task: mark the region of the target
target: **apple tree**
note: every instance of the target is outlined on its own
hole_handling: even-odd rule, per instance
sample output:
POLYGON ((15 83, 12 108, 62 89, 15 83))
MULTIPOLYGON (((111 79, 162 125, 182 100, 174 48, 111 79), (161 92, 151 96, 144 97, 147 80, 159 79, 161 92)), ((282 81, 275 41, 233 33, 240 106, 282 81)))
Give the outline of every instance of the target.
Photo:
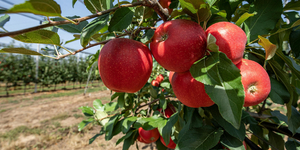
MULTIPOLYGON (((88 17, 77 14, 73 16, 62 16, 60 6, 53 0, 28 0, 5 10, 1 10, 0 25, 1 29, 0 38, 8 36, 16 40, 27 43, 51 44, 66 50, 66 54, 45 55, 22 48, 2 48, 0 53, 18 53, 30 55, 38 55, 55 59, 61 59, 81 52, 89 48, 97 46, 100 50, 89 59, 90 67, 94 64, 98 64, 101 78, 106 87, 112 91, 111 102, 104 104, 99 100, 95 100, 92 107, 85 106, 79 107, 88 119, 82 121, 78 126, 81 131, 88 123, 94 123, 102 127, 98 134, 90 139, 90 144, 100 136, 104 134, 105 140, 111 140, 116 134, 123 134, 122 138, 118 139, 116 144, 122 143, 124 150, 128 149, 137 142, 149 144, 155 142, 157 149, 203 150, 214 149, 281 149, 300 149, 300 117, 298 100, 300 92, 300 48, 299 11, 300 1, 296 0, 156 0, 121 1, 105 0, 84 0, 84 4, 91 13, 88 17), (4 24, 10 20, 9 13, 28 13, 45 16, 47 20, 41 25, 16 31, 7 31, 4 24), (62 43, 56 29, 73 33, 75 38, 62 43), (70 42, 80 42, 81 46, 77 51, 71 52, 63 46, 70 42)), ((75 6, 80 1, 74 0, 69 4, 75 6)))

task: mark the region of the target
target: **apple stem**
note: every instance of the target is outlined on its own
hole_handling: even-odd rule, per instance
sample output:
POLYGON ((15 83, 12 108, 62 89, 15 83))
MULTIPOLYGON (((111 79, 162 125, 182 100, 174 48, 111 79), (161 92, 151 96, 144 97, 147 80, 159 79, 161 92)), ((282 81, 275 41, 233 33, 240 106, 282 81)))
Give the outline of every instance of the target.
POLYGON ((266 101, 266 98, 263 102, 263 104, 259 112, 258 113, 259 115, 263 115, 262 114, 265 109, 266 101))

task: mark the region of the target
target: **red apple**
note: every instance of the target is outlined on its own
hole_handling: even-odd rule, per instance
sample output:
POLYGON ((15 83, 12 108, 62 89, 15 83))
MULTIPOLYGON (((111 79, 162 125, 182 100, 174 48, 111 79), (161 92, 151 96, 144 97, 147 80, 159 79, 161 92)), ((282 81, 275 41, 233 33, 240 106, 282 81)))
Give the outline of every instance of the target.
POLYGON ((176 111, 175 107, 170 103, 167 105, 167 107, 163 112, 162 108, 160 108, 157 110, 161 113, 165 112, 164 113, 164 116, 167 116, 165 117, 170 118, 176 111))
POLYGON ((164 76, 161 74, 159 74, 156 79, 160 84, 164 79, 164 76))
POLYGON ((140 136, 143 140, 145 143, 149 143, 157 141, 160 136, 159 132, 157 128, 150 130, 144 130, 141 126, 138 130, 140 136))
POLYGON ((235 64, 239 63, 242 60, 245 48, 245 45, 247 41, 247 37, 245 33, 241 28, 236 25, 229 22, 218 22, 208 27, 206 31, 206 35, 211 34, 216 38, 216 43, 219 47, 219 51, 220 51, 226 54, 229 59, 235 64))
POLYGON ((268 74, 262 66, 256 62, 251 60, 243 59, 242 60, 239 64, 235 65, 240 69, 242 78, 242 82, 244 89, 245 95, 245 99, 244 106, 246 107, 256 105, 260 103, 265 100, 268 96, 270 92, 271 88, 270 79, 268 74))
POLYGON ((160 84, 157 80, 152 80, 151 85, 154 86, 159 87, 159 83, 160 84))
POLYGON ((175 72, 171 71, 169 73, 169 81, 171 84, 172 78, 175 72))
POLYGON ((160 5, 164 8, 167 8, 169 13, 169 16, 173 11, 174 10, 169 8, 169 7, 171 3, 171 0, 159 0, 160 5))
POLYGON ((154 57, 159 64, 166 69, 171 71, 178 72, 184 72, 189 70, 193 63, 203 57, 205 53, 206 49, 206 38, 205 33, 201 26, 194 22, 189 20, 177 19, 178 20, 173 20, 166 22, 162 24, 156 29, 151 43, 150 44, 150 48, 154 57))
POLYGON ((210 98, 205 91, 205 87, 204 84, 194 79, 189 71, 183 73, 179 73, 175 72, 172 78, 172 79, 171 83, 173 88, 174 93, 180 102, 189 107, 197 108, 200 107, 208 107, 213 105, 214 103, 210 98))
POLYGON ((117 38, 112 40, 105 44, 100 52, 98 62, 98 66, 100 75, 102 80, 106 87, 113 91, 117 92, 121 92, 134 93, 141 89, 147 82, 149 78, 152 71, 152 67, 153 63, 151 55, 149 48, 142 43, 134 40, 122 38, 117 38))
POLYGON ((153 143, 151 142, 146 142, 142 139, 140 135, 139 135, 137 139, 139 141, 146 144, 153 143))
POLYGON ((164 146, 165 145, 167 148, 174 149, 176 148, 176 143, 174 143, 174 142, 171 138, 170 136, 170 141, 168 145, 166 145, 166 143, 164 141, 162 136, 160 136, 160 140, 164 146))

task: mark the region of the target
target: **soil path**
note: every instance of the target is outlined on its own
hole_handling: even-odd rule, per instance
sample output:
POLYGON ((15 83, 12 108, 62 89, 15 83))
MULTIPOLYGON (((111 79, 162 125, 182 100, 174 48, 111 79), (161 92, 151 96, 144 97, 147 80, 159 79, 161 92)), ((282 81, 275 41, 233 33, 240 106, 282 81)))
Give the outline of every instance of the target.
MULTIPOLYGON (((101 149, 122 150, 122 143, 116 146, 115 143, 123 135, 118 135, 109 141, 105 141, 103 136, 98 137, 91 145, 88 144, 88 140, 100 131, 100 126, 88 126, 84 132, 77 132, 77 124, 83 120, 83 117, 75 117, 82 115, 81 110, 77 109, 81 106, 92 106, 93 101, 96 99, 101 99, 103 104, 104 103, 108 102, 110 98, 110 91, 106 90, 87 94, 87 96, 79 95, 68 96, 56 98, 50 98, 35 100, 32 98, 37 95, 28 95, 24 97, 18 97, 21 99, 28 99, 17 103, 3 103, 4 98, 0 99, 0 110, 6 110, 0 113, 0 149, 21 149, 25 148, 30 149, 61 149, 71 150, 76 149, 101 149), (9 140, 1 138, 2 135, 21 126, 25 126, 31 129, 40 129, 44 131, 39 134, 20 134, 17 140, 9 140)), ((139 144, 139 149, 148 149, 146 150, 154 149, 152 144, 139 144)), ((135 150, 137 146, 133 146, 129 149, 135 150)))

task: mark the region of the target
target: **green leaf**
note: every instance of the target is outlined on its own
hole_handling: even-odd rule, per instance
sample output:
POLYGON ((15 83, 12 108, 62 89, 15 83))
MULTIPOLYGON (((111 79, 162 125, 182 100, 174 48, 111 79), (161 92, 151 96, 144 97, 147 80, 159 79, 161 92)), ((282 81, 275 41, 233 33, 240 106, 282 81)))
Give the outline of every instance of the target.
POLYGON ((300 55, 300 41, 299 43, 300 37, 300 30, 292 30, 289 36, 289 40, 290 46, 293 54, 297 59, 300 55))
POLYGON ((131 145, 133 145, 138 135, 137 132, 132 133, 134 134, 130 134, 132 135, 125 139, 125 141, 123 143, 123 149, 121 150, 128 150, 129 149, 131 145))
POLYGON ((285 144, 285 148, 288 150, 299 150, 300 148, 300 144, 297 140, 290 138, 288 138, 288 140, 285 144))
POLYGON ((133 133, 137 132, 137 130, 134 130, 132 127, 124 136, 117 140, 116 145, 120 144, 121 142, 130 137, 133 133))
POLYGON ((82 131, 84 127, 88 125, 90 123, 94 121, 94 118, 89 118, 88 120, 84 120, 78 124, 78 131, 82 131))
POLYGON ((157 150, 167 150, 168 148, 164 145, 162 143, 160 140, 160 139, 155 142, 157 150))
POLYGON ((272 131, 269 131, 268 138, 269 136, 269 143, 275 147, 276 147, 276 149, 280 150, 284 150, 284 146, 285 142, 284 143, 283 137, 277 134, 272 131))
POLYGON ((271 91, 269 95, 269 96, 274 103, 280 104, 284 105, 283 104, 288 102, 290 98, 290 95, 288 91, 282 83, 272 78, 270 78, 271 84, 271 91))
POLYGON ((94 14, 101 11, 107 10, 113 7, 112 5, 112 1, 110 0, 84 0, 85 5, 88 10, 92 13, 94 14))
POLYGON ((95 114, 96 118, 97 118, 99 123, 103 126, 107 125, 106 124, 109 120, 109 118, 107 118, 108 114, 106 112, 102 111, 97 111, 95 114))
POLYGON ((15 53, 27 55, 38 55, 42 56, 43 55, 39 53, 25 48, 4 48, 0 50, 0 53, 15 53))
POLYGON ((110 32, 117 31, 123 31, 121 30, 125 29, 131 24, 134 13, 134 8, 130 7, 125 7, 118 9, 114 14, 110 21, 108 29, 110 32))
POLYGON ((123 127, 122 127, 124 119, 120 119, 122 120, 118 120, 115 124, 115 125, 113 129, 112 136, 114 136, 120 133, 121 133, 123 127))
POLYGON ((110 112, 114 111, 118 109, 118 103, 116 102, 109 102, 111 103, 106 103, 105 106, 105 110, 106 112, 110 112))
POLYGON ((129 117, 124 119, 122 126, 123 126, 122 131, 124 134, 128 132, 133 124, 133 122, 134 124, 137 119, 137 117, 133 116, 134 117, 129 117))
POLYGON ((188 2, 184 0, 179 0, 180 4, 183 9, 188 9, 191 13, 196 14, 197 12, 198 11, 194 8, 193 4, 188 2))
POLYGON ((161 117, 154 115, 156 116, 152 116, 147 118, 138 118, 135 124, 134 125, 135 128, 143 127, 143 129, 148 130, 150 130, 156 128, 161 128, 165 126, 167 122, 167 120, 166 120, 161 117))
POLYGON ((281 113, 279 112, 281 111, 276 110, 271 112, 272 116, 273 116, 277 117, 280 121, 284 121, 287 125, 288 124, 288 120, 287 116, 286 116, 281 113))
POLYGON ((86 116, 93 116, 94 115, 94 111, 93 108, 92 108, 88 106, 82 106, 78 109, 81 109, 83 114, 86 116))
POLYGON ((105 139, 106 141, 111 140, 111 139, 113 136, 113 131, 114 127, 117 122, 119 118, 119 115, 114 115, 114 117, 113 115, 105 125, 104 127, 105 133, 105 139))
POLYGON ((245 150, 245 148, 242 141, 232 136, 231 135, 230 133, 226 132, 221 136, 221 138, 220 142, 225 146, 231 150, 245 150))
POLYGON ((89 140, 89 144, 92 144, 96 139, 98 137, 104 134, 103 130, 99 131, 102 132, 95 135, 90 139, 89 140))
POLYGON ((297 130, 300 126, 300 114, 296 108, 292 106, 291 106, 292 108, 292 112, 291 117, 292 118, 288 119, 288 129, 294 134, 295 134, 297 130))
POLYGON ((249 29, 249 30, 246 34, 248 39, 248 43, 258 38, 258 35, 262 35, 267 34, 272 30, 275 28, 276 24, 281 17, 281 15, 283 11, 282 1, 280 0, 256 0, 253 6, 252 4, 249 10, 249 13, 253 13, 255 12, 258 14, 254 16, 249 18, 245 21, 245 22, 249 29))
POLYGON ((226 132, 235 138, 241 141, 243 141, 245 137, 245 133, 246 133, 244 124, 241 124, 239 128, 239 129, 234 128, 234 127, 223 118, 219 112, 218 107, 215 105, 212 106, 207 108, 206 108, 213 116, 214 120, 223 128, 224 128, 226 132))
POLYGON ((224 131, 219 128, 220 129, 216 129, 210 126, 204 126, 200 128, 193 128, 191 129, 183 135, 183 136, 178 142, 178 146, 180 149, 181 150, 208 150, 213 147, 219 142, 220 138, 224 131))
POLYGON ((0 27, 4 27, 5 24, 10 20, 10 16, 6 14, 0 17, 0 27))
POLYGON ((141 38, 141 42, 144 43, 148 43, 152 38, 154 34, 154 30, 152 29, 148 29, 150 30, 147 30, 143 38, 141 38))
POLYGON ((12 36, 11 37, 16 40, 27 43, 36 43, 47 44, 60 45, 60 38, 58 34, 54 32, 46 30, 35 30, 37 31, 33 31, 25 33, 20 35, 12 36))
POLYGON ((205 90, 206 92, 213 101, 218 105, 219 111, 224 119, 234 126, 237 130, 240 126, 240 123, 242 115, 242 110, 244 102, 244 89, 241 80, 241 76, 240 71, 227 57, 224 53, 220 53, 219 56, 220 62, 218 65, 218 71, 217 73, 220 80, 222 84, 222 86, 217 85, 213 86, 209 85, 205 85, 205 90), (214 94, 217 93, 219 94, 214 94))
MULTIPOLYGON (((62 29, 68 32, 73 33, 81 33, 81 32, 83 29, 88 23, 87 21, 84 21, 80 22, 81 23, 74 25, 76 24, 69 24, 61 25, 57 26, 57 27, 62 29)), ((51 20, 56 21, 62 21, 66 19, 58 18, 54 18, 51 20)), ((68 17, 66 18, 72 19, 81 18, 78 16, 74 16, 70 17, 68 17)))
POLYGON ((256 16, 256 12, 250 14, 250 13, 247 12, 245 13, 237 20, 235 24, 238 26, 239 26, 246 20, 250 17, 254 16, 255 14, 256 16))
POLYGON ((164 127, 162 129, 162 136, 166 145, 168 145, 170 141, 170 137, 172 132, 172 129, 176 122, 178 121, 179 117, 179 113, 181 110, 181 105, 179 105, 179 107, 178 111, 171 116, 164 127))
POLYGON ((78 0, 72 0, 72 6, 74 9, 74 6, 77 1, 78 0))
POLYGON ((208 49, 213 52, 218 52, 219 51, 219 47, 216 43, 217 40, 216 39, 210 32, 207 36, 207 49, 208 49))
MULTIPOLYGON (((206 0, 179 0, 180 3, 182 7, 183 11, 184 12, 199 22, 206 21, 210 18, 211 15, 210 6, 209 4, 204 1, 206 0)), ((211 3, 213 3, 212 1, 211 3)))
POLYGON ((299 11, 300 9, 300 1, 292 1, 288 3, 284 6, 283 10, 285 11, 290 10, 295 10, 299 11))
POLYGON ((211 86, 215 85, 219 85, 221 86, 222 84, 218 74, 219 74, 218 66, 219 62, 220 64, 219 53, 212 53, 212 55, 205 57, 199 61, 194 64, 190 69, 190 72, 193 77, 198 81, 201 82, 206 85, 211 85, 211 86))
POLYGON ((100 99, 97 99, 93 101, 93 107, 98 111, 104 111, 104 107, 105 108, 100 99))
POLYGON ((211 8, 217 0, 206 0, 206 1, 209 5, 211 8))
MULTIPOLYGON (((297 100, 299 98, 295 95, 293 87, 290 84, 290 78, 283 70, 283 69, 279 63, 273 59, 272 59, 268 61, 269 66, 270 65, 276 76, 284 85, 288 91, 290 95, 290 97, 289 101, 287 105, 287 117, 290 118, 292 113, 292 108, 291 108, 293 101, 297 100)), ((276 53, 277 55, 277 52, 276 53)))
POLYGON ((15 5, 11 8, 6 11, 5 13, 32 13, 37 15, 48 16, 46 17, 53 16, 61 16, 61 12, 60 5, 59 5, 53 0, 27 0, 29 1, 25 1, 25 3, 15 5))
POLYGON ((83 47, 87 46, 89 42, 91 37, 95 34, 99 32, 99 30, 100 30, 107 25, 107 22, 109 18, 109 14, 105 14, 103 15, 102 15, 98 17, 92 21, 86 26, 83 29, 81 33, 80 40, 81 44, 83 47))
MULTIPOLYGON (((43 28, 43 30, 48 30, 54 32, 58 33, 56 32, 58 32, 58 28, 55 26, 49 26, 51 27, 43 28)), ((49 22, 50 21, 46 21, 42 22, 42 24, 48 24, 49 22)))

